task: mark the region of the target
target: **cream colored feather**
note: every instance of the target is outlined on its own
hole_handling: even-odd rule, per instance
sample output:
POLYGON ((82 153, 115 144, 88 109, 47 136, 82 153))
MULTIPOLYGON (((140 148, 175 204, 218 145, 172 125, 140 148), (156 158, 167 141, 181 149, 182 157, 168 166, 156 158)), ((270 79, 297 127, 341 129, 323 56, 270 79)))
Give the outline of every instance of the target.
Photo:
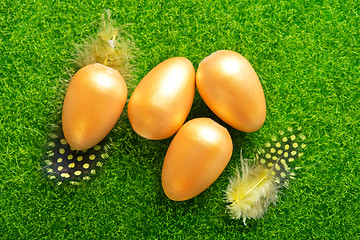
MULTIPOLYGON (((293 178, 294 174, 291 170, 288 164, 303 154, 299 151, 307 145, 298 143, 304 140, 305 136, 301 134, 298 136, 292 134, 288 137, 283 136, 284 132, 279 133, 282 135, 280 139, 272 138, 272 142, 266 143, 265 148, 259 152, 253 165, 249 166, 249 160, 243 159, 241 153, 241 175, 238 167, 233 176, 229 178, 229 184, 225 192, 225 200, 228 204, 227 209, 231 217, 235 219, 242 219, 246 226, 246 219, 257 219, 263 217, 271 203, 276 203, 277 196, 279 191, 282 186, 287 186, 290 178, 293 178)), ((292 133, 292 129, 290 128, 287 130, 292 133)))

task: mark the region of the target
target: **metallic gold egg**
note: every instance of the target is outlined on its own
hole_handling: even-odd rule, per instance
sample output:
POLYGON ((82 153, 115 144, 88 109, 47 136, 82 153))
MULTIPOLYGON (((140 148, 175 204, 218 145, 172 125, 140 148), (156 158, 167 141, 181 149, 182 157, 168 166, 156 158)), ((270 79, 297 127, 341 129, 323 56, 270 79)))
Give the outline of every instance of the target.
POLYGON ((246 132, 253 132, 259 130, 264 123, 266 115, 266 104, 263 89, 255 71, 246 58, 236 52, 227 50, 220 50, 206 57, 199 65, 196 75, 196 86, 203 100, 214 113, 225 122, 236 129, 246 132))
POLYGON ((64 135, 66 140, 73 149, 78 150, 83 150, 91 148, 102 140, 112 129, 118 120, 126 102, 127 96, 127 89, 125 81, 118 71, 98 63, 85 66, 78 71, 73 77, 70 83, 65 96, 62 113, 62 122, 64 135))
POLYGON ((140 135, 146 138, 156 140, 168 138, 174 134, 184 123, 189 113, 193 102, 195 91, 195 71, 191 62, 187 59, 183 57, 173 57, 162 62, 152 69, 140 82, 132 94, 128 103, 128 115, 132 128, 140 135))
POLYGON ((232 139, 227 129, 209 118, 196 118, 185 123, 175 135, 167 151, 164 161, 162 171, 162 186, 164 191, 168 198, 177 201, 183 201, 194 197, 202 192, 210 186, 221 174, 227 165, 231 157, 233 149, 232 139))

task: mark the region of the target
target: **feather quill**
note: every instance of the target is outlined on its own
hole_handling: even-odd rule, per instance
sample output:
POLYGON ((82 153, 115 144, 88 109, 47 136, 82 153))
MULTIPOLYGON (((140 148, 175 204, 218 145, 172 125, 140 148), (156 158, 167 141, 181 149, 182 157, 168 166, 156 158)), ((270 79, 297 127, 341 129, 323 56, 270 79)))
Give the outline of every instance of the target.
POLYGON ((293 129, 289 127, 288 131, 292 134, 288 137, 284 136, 285 132, 280 132, 280 139, 273 137, 271 142, 265 143, 265 148, 260 150, 254 162, 251 167, 248 159, 243 159, 242 154, 240 155, 241 161, 241 174, 238 166, 233 176, 229 178, 229 183, 225 193, 225 200, 228 204, 227 209, 232 219, 242 219, 246 226, 246 219, 259 219, 265 214, 270 204, 275 204, 279 192, 282 186, 287 187, 290 179, 295 176, 288 164, 302 155, 301 149, 306 148, 305 144, 301 143, 306 137, 302 134, 297 135, 293 133, 293 129))

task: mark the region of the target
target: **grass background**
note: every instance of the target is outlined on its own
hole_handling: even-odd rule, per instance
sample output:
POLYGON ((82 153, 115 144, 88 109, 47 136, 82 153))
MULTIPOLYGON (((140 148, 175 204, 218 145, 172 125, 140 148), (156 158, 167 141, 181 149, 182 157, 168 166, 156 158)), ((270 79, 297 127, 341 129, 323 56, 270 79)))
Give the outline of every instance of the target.
MULTIPOLYGON (((0 4, 0 239, 173 239, 242 239, 356 239, 360 234, 360 200, 359 196, 360 172, 359 150, 360 140, 360 65, 360 4, 358 0, 346 1, 269 1, 189 1, 185 0, 163 1, 146 0, 134 1, 57 1, 35 0, 14 1, 4 0, 0 4), (134 81, 139 82, 144 75, 160 62, 175 55, 189 58, 196 68, 202 59, 216 50, 227 49, 239 52, 249 60, 258 74, 263 85, 267 102, 267 120, 259 132, 244 134, 229 128, 234 141, 234 154, 228 166, 218 180, 207 190, 193 199, 183 202, 171 202, 163 193, 160 180, 162 162, 171 139, 156 141, 143 140, 132 131, 126 115, 121 117, 121 122, 111 134, 114 144, 110 152, 110 158, 100 175, 86 187, 55 187, 42 178, 39 169, 41 165, 42 147, 47 141, 47 126, 56 120, 54 99, 59 97, 59 79, 68 79, 76 69, 68 60, 74 57, 74 43, 78 43, 97 32, 97 23, 104 9, 110 9, 119 24, 133 23, 126 28, 133 36, 137 49, 134 81), (253 157, 257 149, 274 134, 293 125, 302 126, 307 137, 307 152, 295 165, 304 167, 297 172, 297 179, 290 184, 290 188, 283 190, 276 207, 272 206, 262 220, 249 221, 246 227, 241 221, 229 220, 222 197, 230 176, 239 162, 239 153, 241 148, 245 157, 253 157)), ((189 118, 204 116, 215 117, 197 95, 189 118)))

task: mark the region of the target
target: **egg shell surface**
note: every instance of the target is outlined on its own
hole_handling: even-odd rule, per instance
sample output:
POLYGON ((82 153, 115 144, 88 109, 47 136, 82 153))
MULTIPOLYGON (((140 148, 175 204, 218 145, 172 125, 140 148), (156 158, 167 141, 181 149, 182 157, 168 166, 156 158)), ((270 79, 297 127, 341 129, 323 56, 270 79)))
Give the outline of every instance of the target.
POLYGON ((164 161, 162 171, 162 187, 167 197, 175 201, 180 201, 187 200, 194 197, 202 192, 210 186, 221 174, 227 165, 231 157, 233 149, 232 139, 227 129, 209 118, 196 118, 185 123, 175 135, 167 151, 164 161))
POLYGON ((114 126, 118 120, 127 100, 127 89, 126 84, 121 74, 116 70, 101 64, 96 63, 81 68, 73 77, 70 83, 65 96, 62 112, 62 122, 64 135, 66 140, 73 149, 78 150, 83 150, 91 148, 104 139, 114 126))
POLYGON ((247 59, 240 54, 236 52, 228 50, 220 50, 206 57, 199 65, 196 75, 196 85, 200 95, 209 108, 220 118, 225 122, 234 128, 246 132, 254 132, 260 129, 264 123, 266 116, 266 103, 263 88, 255 71, 247 59))
POLYGON ((140 82, 131 96, 128 105, 128 115, 132 128, 142 137, 154 140, 165 139, 175 134, 185 121, 190 111, 193 101, 195 93, 195 70, 191 62, 187 59, 183 57, 175 57, 166 60, 154 67, 140 82))

